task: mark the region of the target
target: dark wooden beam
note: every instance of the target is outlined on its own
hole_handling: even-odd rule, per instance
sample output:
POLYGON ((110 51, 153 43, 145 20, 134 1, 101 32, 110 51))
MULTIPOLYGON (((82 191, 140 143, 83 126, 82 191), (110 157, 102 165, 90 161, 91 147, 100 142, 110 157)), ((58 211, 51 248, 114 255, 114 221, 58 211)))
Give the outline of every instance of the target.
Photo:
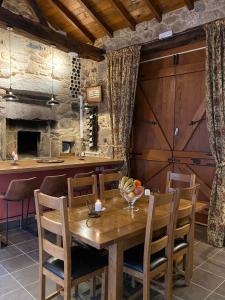
POLYGON ((161 22, 162 18, 162 13, 161 9, 160 9, 155 1, 156 0, 145 0, 145 2, 148 7, 156 19, 160 22, 161 22))
POLYGON ((28 0, 28 3, 31 7, 34 12, 38 18, 41 24, 48 27, 48 23, 36 0, 28 0))
POLYGON ((194 8, 194 0, 184 0, 185 3, 189 10, 195 9, 194 8))
POLYGON ((136 24, 137 24, 135 20, 130 14, 119 0, 111 0, 111 2, 114 7, 119 13, 123 18, 131 29, 134 30, 135 30, 136 24))
POLYGON ((80 4, 88 13, 98 24, 108 36, 112 37, 113 36, 113 32, 112 30, 103 19, 90 5, 87 0, 77 0, 80 4))
POLYGON ((74 52, 78 53, 81 57, 86 58, 92 59, 98 61, 104 60, 104 56, 105 50, 77 41, 73 39, 68 39, 68 37, 36 22, 30 20, 14 13, 2 7, 0 9, 0 25, 4 27, 8 26, 13 27, 15 31, 25 36, 27 36, 47 44, 54 44, 57 48, 62 50, 66 52, 74 52))
POLYGON ((62 13, 66 18, 70 22, 74 25, 82 32, 89 41, 93 43, 94 42, 96 38, 95 37, 75 16, 60 0, 52 0, 52 1, 54 4, 62 13))
POLYGON ((204 41, 206 38, 206 34, 203 26, 199 26, 189 30, 176 34, 172 37, 167 39, 154 41, 150 43, 143 45, 141 50, 142 56, 154 53, 161 51, 170 49, 174 48, 193 43, 194 42, 200 41, 204 41))

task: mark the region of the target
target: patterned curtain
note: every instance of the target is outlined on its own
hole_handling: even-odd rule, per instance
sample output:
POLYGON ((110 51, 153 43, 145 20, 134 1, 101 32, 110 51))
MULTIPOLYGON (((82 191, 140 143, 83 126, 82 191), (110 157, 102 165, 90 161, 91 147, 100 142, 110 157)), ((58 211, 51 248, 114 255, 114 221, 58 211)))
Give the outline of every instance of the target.
POLYGON ((129 159, 129 142, 132 124, 137 81, 140 56, 140 46, 132 46, 107 54, 107 65, 108 79, 107 77, 109 100, 109 108, 110 112, 112 136, 113 156, 115 158, 124 160, 124 164, 125 170, 127 170, 129 159))
POLYGON ((208 239, 209 243, 217 247, 223 247, 225 236, 225 21, 218 21, 209 24, 206 26, 207 46, 207 58, 206 62, 207 80, 207 93, 206 102, 207 119, 209 135, 209 139, 211 150, 216 162, 216 172, 213 184, 211 196, 208 223, 208 239))

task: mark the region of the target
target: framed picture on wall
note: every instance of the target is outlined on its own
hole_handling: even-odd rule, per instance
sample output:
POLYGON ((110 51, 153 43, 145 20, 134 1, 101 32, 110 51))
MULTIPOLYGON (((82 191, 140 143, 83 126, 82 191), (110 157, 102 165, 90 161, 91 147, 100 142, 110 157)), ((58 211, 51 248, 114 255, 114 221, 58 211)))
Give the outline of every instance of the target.
POLYGON ((98 103, 102 102, 102 88, 99 84, 99 86, 89 87, 86 88, 87 100, 87 102, 91 104, 92 103, 98 103))

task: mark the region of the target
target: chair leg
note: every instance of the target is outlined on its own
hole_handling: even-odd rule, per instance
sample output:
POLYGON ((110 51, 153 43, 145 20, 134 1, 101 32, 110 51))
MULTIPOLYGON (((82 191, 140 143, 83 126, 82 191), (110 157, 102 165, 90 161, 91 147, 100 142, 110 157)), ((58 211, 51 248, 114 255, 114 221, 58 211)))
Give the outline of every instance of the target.
POLYGON ((39 279, 40 277, 39 282, 39 293, 38 293, 39 295, 38 298, 39 296, 38 300, 45 300, 45 295, 46 283, 46 279, 45 275, 41 274, 40 273, 39 279))
POLYGON ((186 253, 184 257, 185 269, 185 285, 189 286, 190 284, 193 272, 193 255, 191 250, 190 248, 187 252, 187 255, 186 253))
POLYGON ((89 284, 90 286, 90 297, 95 297, 96 287, 96 277, 95 277, 91 279, 90 280, 89 284))
POLYGON ((149 280, 148 276, 145 275, 144 277, 143 284, 143 300, 150 300, 150 278, 149 280))
POLYGON ((67 300, 71 300, 71 283, 66 281, 65 279, 64 292, 64 298, 62 299, 67 300))
POLYGON ((107 267, 106 267, 102 275, 102 279, 101 294, 101 300, 107 300, 108 298, 108 271, 107 267))
POLYGON ((173 279, 173 263, 172 261, 170 267, 169 265, 165 273, 165 300, 172 300, 172 295, 173 279))
POLYGON ((28 225, 28 221, 29 211, 31 198, 30 196, 28 199, 27 207, 26 218, 26 228, 28 225))

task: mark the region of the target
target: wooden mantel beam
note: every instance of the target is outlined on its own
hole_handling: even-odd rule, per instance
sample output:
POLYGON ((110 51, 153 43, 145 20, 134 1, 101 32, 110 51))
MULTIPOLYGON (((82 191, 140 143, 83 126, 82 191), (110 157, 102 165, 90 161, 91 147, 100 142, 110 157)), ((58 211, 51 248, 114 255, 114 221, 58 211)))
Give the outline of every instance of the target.
POLYGON ((103 19, 90 5, 87 0, 77 0, 79 3, 88 13, 103 30, 107 35, 111 37, 113 36, 113 32, 112 30, 103 19))
POLYGON ((95 37, 77 18, 60 0, 52 0, 52 1, 54 4, 62 13, 66 18, 68 20, 80 30, 78 31, 81 31, 89 41, 93 43, 94 42, 96 38, 95 37))
POLYGON ((48 27, 48 23, 39 6, 36 0, 28 0, 28 3, 38 18, 41 24, 47 27, 48 27))
POLYGON ((195 9, 194 8, 194 0, 184 0, 185 3, 189 10, 195 9))
POLYGON ((111 2, 114 7, 126 22, 131 29, 134 30, 135 30, 136 25, 136 21, 134 19, 130 14, 125 8, 122 3, 118 0, 111 0, 111 2))
POLYGON ((162 12, 156 3, 155 0, 145 0, 145 2, 148 7, 156 19, 160 22, 161 22, 162 18, 162 12))
POLYGON ((36 40, 49 44, 54 44, 57 48, 62 50, 66 52, 74 52, 78 53, 81 57, 85 58, 89 58, 94 60, 99 61, 103 60, 105 51, 104 50, 72 39, 68 39, 68 37, 36 22, 30 20, 19 15, 17 15, 6 9, 2 7, 0 9, 0 26, 6 27, 7 26, 13 27, 15 31, 23 35, 28 36, 36 40))

